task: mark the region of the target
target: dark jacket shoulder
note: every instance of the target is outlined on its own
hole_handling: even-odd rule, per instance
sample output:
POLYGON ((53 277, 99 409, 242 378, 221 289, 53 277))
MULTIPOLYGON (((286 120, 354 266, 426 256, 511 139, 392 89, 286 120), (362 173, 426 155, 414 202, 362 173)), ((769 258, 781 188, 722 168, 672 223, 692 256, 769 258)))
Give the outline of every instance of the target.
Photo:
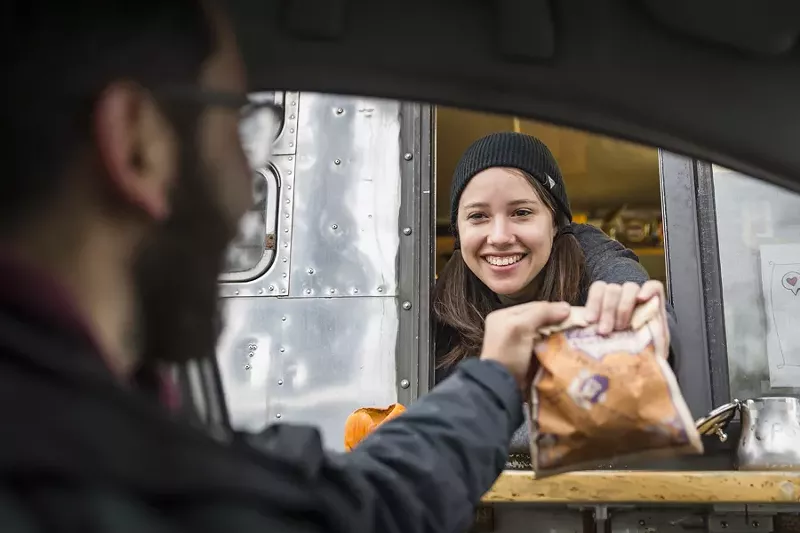
POLYGON ((640 263, 638 257, 634 252, 610 237, 600 229, 588 224, 573 224, 574 234, 585 256, 588 282, 603 281, 610 283, 618 283, 633 282, 642 284, 650 279, 648 273, 640 263))

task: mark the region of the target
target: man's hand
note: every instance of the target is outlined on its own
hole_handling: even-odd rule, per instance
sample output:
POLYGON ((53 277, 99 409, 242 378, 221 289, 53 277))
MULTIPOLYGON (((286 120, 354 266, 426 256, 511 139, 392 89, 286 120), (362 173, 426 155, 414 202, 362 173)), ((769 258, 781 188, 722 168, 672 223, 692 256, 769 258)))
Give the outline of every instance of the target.
POLYGON ((629 327, 632 313, 636 306, 647 301, 656 296, 660 297, 662 302, 665 302, 665 293, 663 284, 655 280, 651 280, 644 283, 641 287, 637 284, 630 282, 623 284, 611 284, 601 281, 594 282, 590 287, 586 303, 587 319, 593 323, 597 323, 597 332, 605 336, 615 330, 623 330, 629 327))
POLYGON ((530 384, 534 345, 537 330, 541 327, 558 323, 564 320, 569 314, 570 307, 568 303, 532 302, 494 311, 486 317, 481 359, 496 361, 505 367, 516 379, 522 391, 526 390, 530 384))

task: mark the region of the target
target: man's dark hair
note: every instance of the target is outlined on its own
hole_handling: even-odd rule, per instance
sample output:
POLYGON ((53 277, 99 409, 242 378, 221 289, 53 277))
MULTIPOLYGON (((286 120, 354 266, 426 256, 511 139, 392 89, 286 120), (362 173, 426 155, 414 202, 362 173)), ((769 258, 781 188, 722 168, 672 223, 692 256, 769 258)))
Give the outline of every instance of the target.
POLYGON ((213 53, 214 37, 208 14, 198 0, 136 0, 132 2, 117 2, 105 0, 10 0, 5 6, 0 29, 4 60, 4 98, 0 120, 3 142, 2 175, 0 189, 0 232, 6 233, 40 203, 59 191, 66 167, 81 149, 90 145, 92 107, 99 94, 113 81, 126 80, 151 88, 197 84, 203 62, 213 53))

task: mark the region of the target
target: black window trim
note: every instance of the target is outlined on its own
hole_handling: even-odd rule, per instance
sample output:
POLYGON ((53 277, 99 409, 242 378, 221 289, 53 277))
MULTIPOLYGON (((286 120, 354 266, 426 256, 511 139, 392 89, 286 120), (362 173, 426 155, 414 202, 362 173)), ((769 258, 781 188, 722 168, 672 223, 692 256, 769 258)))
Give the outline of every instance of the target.
MULTIPOLYGON (((731 402, 722 287, 712 164, 659 149, 659 155, 668 293, 676 313, 682 351, 681 360, 677 362, 676 374, 686 401, 695 419, 704 416, 716 407, 731 402)), ((737 440, 741 429, 737 420, 728 426, 728 440, 722 444, 716 436, 703 438, 707 453, 728 453, 737 440)))
POLYGON ((683 351, 682 360, 678 362, 677 374, 692 413, 696 417, 702 416, 715 407, 730 402, 730 394, 721 271, 720 267, 712 164, 661 150, 659 156, 669 294, 677 315, 683 351))

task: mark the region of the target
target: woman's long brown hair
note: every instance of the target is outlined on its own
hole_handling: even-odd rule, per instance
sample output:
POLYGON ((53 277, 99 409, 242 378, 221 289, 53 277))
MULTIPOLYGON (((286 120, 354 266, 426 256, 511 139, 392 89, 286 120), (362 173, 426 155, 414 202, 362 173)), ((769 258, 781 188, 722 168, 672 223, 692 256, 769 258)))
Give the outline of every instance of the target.
MULTIPOLYGON (((482 346, 485 316, 502 306, 500 299, 466 266, 460 251, 456 249, 439 276, 434 289, 432 305, 437 334, 437 368, 449 368, 468 356, 479 356, 482 346)), ((570 233, 564 234, 557 232, 549 259, 538 276, 541 280, 540 290, 533 300, 542 301, 566 301, 573 305, 579 304, 586 285, 584 277, 585 259, 577 239, 570 233)), ((557 213, 555 204, 550 196, 536 179, 524 172, 518 171, 531 183, 539 198, 550 210, 559 230, 569 223, 566 217, 557 213)))

